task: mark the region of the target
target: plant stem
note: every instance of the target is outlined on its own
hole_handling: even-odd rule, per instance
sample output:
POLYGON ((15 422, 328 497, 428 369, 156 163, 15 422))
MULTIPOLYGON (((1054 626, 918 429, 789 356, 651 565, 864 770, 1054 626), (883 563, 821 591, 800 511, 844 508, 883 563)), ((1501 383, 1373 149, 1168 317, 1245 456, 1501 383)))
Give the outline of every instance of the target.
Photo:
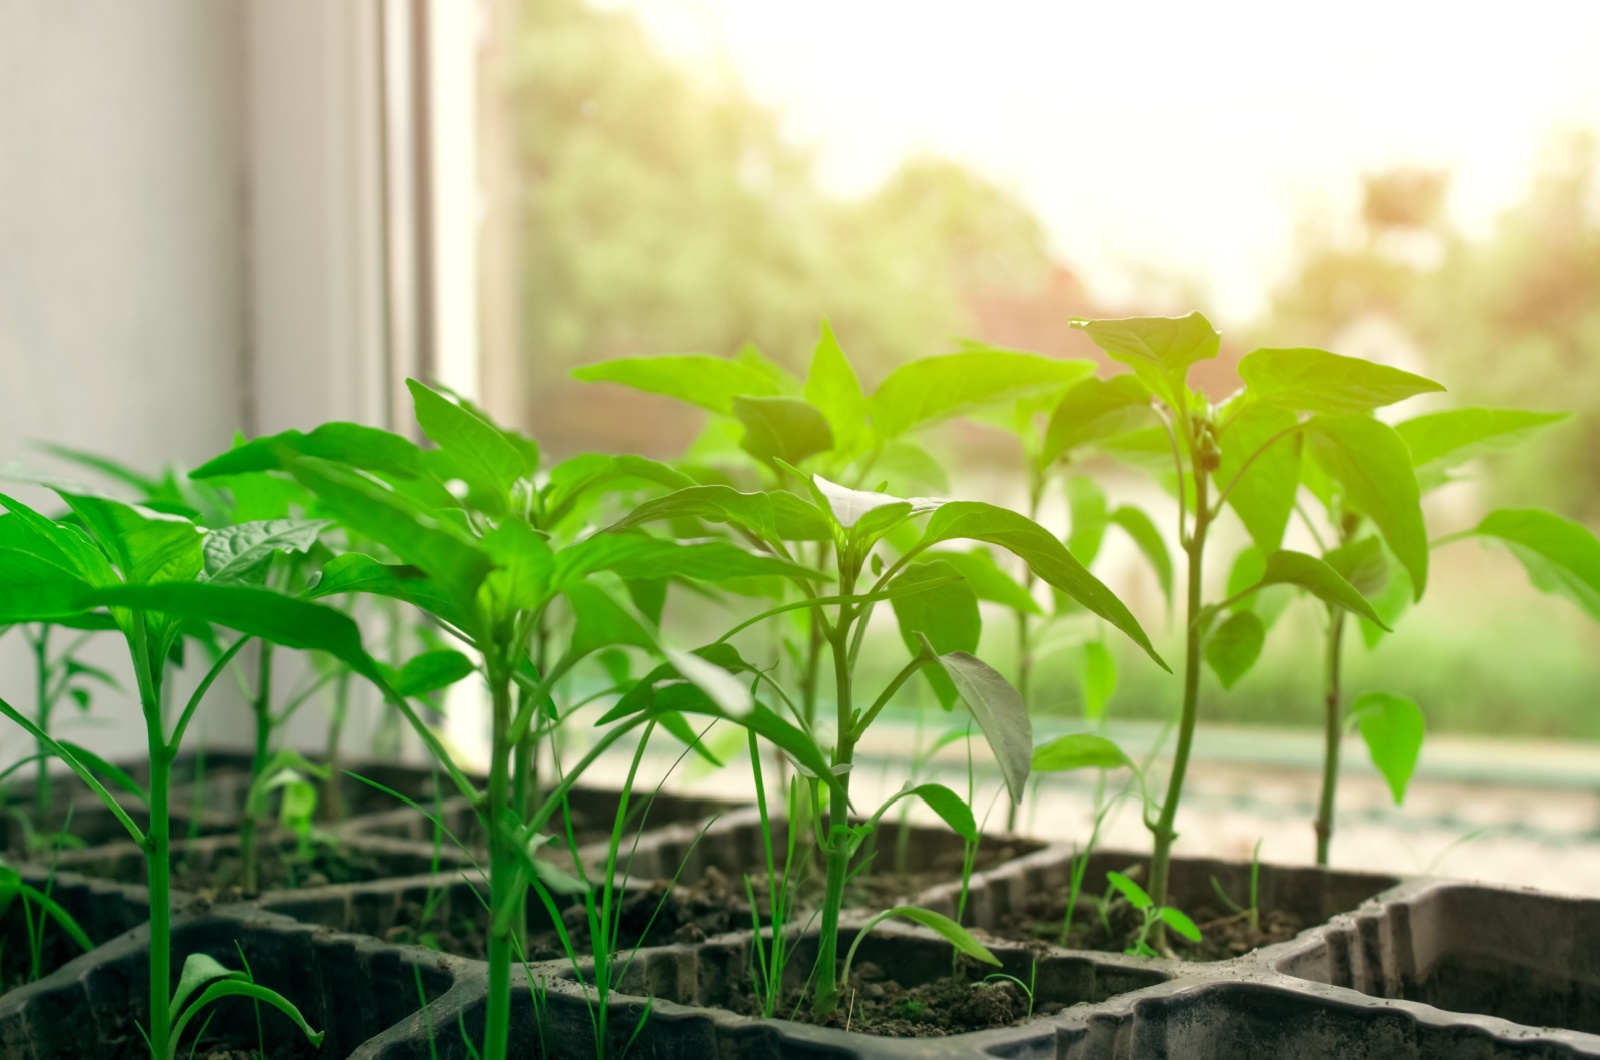
POLYGON ((1342 732, 1342 645, 1345 617, 1343 610, 1330 607, 1326 644, 1325 688, 1325 748, 1322 784, 1318 816, 1314 825, 1317 843, 1317 865, 1328 865, 1331 839, 1334 828, 1334 814, 1342 732))
MULTIPOLYGON (((1157 908, 1167 904, 1171 848, 1177 835, 1174 825, 1191 750, 1197 716, 1201 655, 1201 630, 1198 620, 1202 607, 1203 552, 1212 513, 1207 504, 1208 477, 1204 470, 1197 467, 1195 471, 1196 503, 1193 531, 1184 545, 1188 557, 1184 686, 1184 695, 1173 762, 1160 816, 1152 831, 1154 838, 1149 894, 1157 908)), ((1164 922, 1155 924, 1154 947, 1162 950, 1165 940, 1164 922)))
MULTIPOLYGON (((273 647, 271 642, 263 640, 259 644, 257 688, 252 704, 255 726, 255 738, 251 769, 251 792, 260 783, 269 761, 272 726, 271 705, 271 690, 273 647)), ((240 821, 241 887, 246 894, 256 894, 259 889, 259 858, 258 823, 247 799, 240 821)))
MULTIPOLYGON (((37 724, 44 733, 49 733, 52 703, 49 688, 50 680, 48 652, 49 623, 41 624, 39 638, 31 642, 35 653, 37 700, 37 724)), ((52 783, 49 767, 50 748, 42 739, 36 744, 40 756, 35 777, 35 828, 41 832, 48 831, 51 822, 52 798, 52 783)))
POLYGON ((510 973, 513 957, 511 923, 500 915, 516 897, 509 893, 515 884, 516 864, 510 836, 500 815, 510 804, 510 759, 512 749, 507 746, 512 714, 511 679, 509 667, 498 663, 491 671, 490 681, 493 705, 492 755, 487 800, 482 817, 489 838, 490 858, 490 902, 491 918, 488 951, 489 974, 485 1036, 482 1054, 487 1060, 503 1060, 508 1051, 510 1008, 510 973))
MULTIPOLYGON (((850 776, 847 768, 839 771, 830 798, 825 890, 822 904, 814 1009, 820 1016, 834 1011, 843 988, 837 981, 838 944, 838 924, 851 853, 848 795, 850 776)), ((847 605, 841 605, 840 619, 830 640, 835 670, 838 732, 834 763, 836 767, 847 767, 852 763, 855 740, 852 715, 852 677, 849 665, 849 637, 851 612, 847 605)))
POLYGON ((325 759, 329 772, 328 778, 324 785, 324 802, 328 819, 335 821, 341 821, 345 814, 341 762, 342 734, 347 715, 350 674, 349 669, 342 669, 336 679, 325 759))
POLYGON ((152 1060, 168 1060, 171 1018, 168 992, 171 988, 170 857, 169 806, 170 766, 175 753, 167 746, 163 725, 159 669, 165 661, 151 656, 145 613, 136 611, 131 617, 135 635, 129 639, 147 733, 147 749, 150 767, 149 802, 150 822, 144 840, 150 905, 149 935, 150 1041, 152 1060))

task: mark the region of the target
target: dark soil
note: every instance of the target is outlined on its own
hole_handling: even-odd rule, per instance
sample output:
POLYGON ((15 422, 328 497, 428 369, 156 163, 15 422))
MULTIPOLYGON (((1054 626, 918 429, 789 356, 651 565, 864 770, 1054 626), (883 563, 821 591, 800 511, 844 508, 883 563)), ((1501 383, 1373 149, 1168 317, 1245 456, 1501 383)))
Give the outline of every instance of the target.
MULTIPOLYGON (((27 930, 23 914, 14 904, 13 910, 4 917, 3 936, 0 940, 0 994, 31 982, 31 954, 27 939, 27 930)), ((85 952, 52 922, 45 929, 40 957, 39 978, 47 976, 69 961, 85 952)), ((39 911, 35 910, 35 931, 39 911)))
MULTIPOLYGON (((1178 907, 1193 919, 1203 938, 1196 944, 1169 930, 1166 938, 1174 957, 1191 962, 1211 962, 1240 956, 1258 948, 1290 940, 1306 925, 1296 915, 1276 910, 1261 910, 1257 928, 1252 928, 1247 915, 1217 908, 1221 904, 1214 899, 1178 907)), ((1144 916, 1117 894, 1106 908, 1106 922, 1100 918, 1098 902, 1103 894, 1081 893, 1067 940, 1068 948, 1122 953, 1137 940, 1144 916)), ((1064 887, 1059 892, 1031 895, 985 934, 1013 941, 1058 944, 1068 896, 1064 887)))
MULTIPOLYGON (((381 856, 318 843, 305 859, 298 856, 294 849, 263 842, 259 852, 258 879, 261 890, 292 890, 336 884, 359 883, 392 877, 394 873, 381 856)), ((182 850, 173 852, 171 888, 193 894, 207 902, 224 902, 249 897, 240 885, 243 863, 237 850, 225 849, 208 852, 205 858, 188 859, 182 850)), ((125 883, 145 884, 146 879, 142 865, 136 878, 128 878, 114 865, 90 861, 72 866, 73 871, 89 876, 125 883)))
MULTIPOLYGON (((973 980, 946 978, 910 988, 888 978, 876 964, 865 963, 853 969, 850 984, 838 1008, 827 1017, 816 1018, 798 989, 787 993, 774 1015, 796 1021, 883 1037, 908 1038, 931 1038, 1003 1027, 1031 1018, 1053 1014, 1060 1005, 1035 1007, 1030 1016, 1027 993, 1010 980, 983 981, 975 971, 973 980)), ((738 1010, 745 1015, 762 1015, 756 996, 747 994, 738 1010)))

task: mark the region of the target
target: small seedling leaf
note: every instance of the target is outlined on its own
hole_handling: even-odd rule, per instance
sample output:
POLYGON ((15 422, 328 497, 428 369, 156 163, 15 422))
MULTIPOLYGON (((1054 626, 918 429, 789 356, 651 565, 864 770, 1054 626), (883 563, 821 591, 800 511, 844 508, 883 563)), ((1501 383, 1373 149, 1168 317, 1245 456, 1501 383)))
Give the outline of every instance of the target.
POLYGON ((1136 377, 1124 375, 1108 379, 1088 378, 1075 383, 1068 389, 1051 415, 1040 457, 1040 465, 1048 465, 1075 448, 1132 432, 1152 423, 1155 415, 1151 406, 1149 393, 1136 377))
POLYGON ((760 460, 781 459, 790 464, 797 464, 811 456, 834 448, 834 437, 828 420, 821 411, 802 400, 786 397, 752 397, 738 396, 733 401, 733 415, 744 425, 745 433, 740 445, 743 450, 760 460))
POLYGON ((201 987, 218 979, 245 979, 245 972, 229 969, 205 953, 193 953, 187 957, 183 966, 179 983, 171 1000, 170 1009, 174 1014, 182 1012, 186 1001, 201 987))
POLYGON ((743 396, 781 396, 786 392, 782 382, 762 366, 746 360, 735 360, 705 355, 679 355, 612 359, 575 369, 571 375, 586 382, 610 382, 669 397, 724 415, 732 415, 735 397, 743 396))
POLYGON ((1335 415, 1363 414, 1422 393, 1441 392, 1446 388, 1432 380, 1381 364, 1311 348, 1272 348, 1255 350, 1240 361, 1238 370, 1251 398, 1287 410, 1335 415))
POLYGON ((1187 408, 1187 373, 1195 362, 1216 357, 1220 347, 1220 335, 1202 314, 1195 312, 1183 317, 1152 317, 1094 320, 1072 319, 1072 326, 1085 331, 1093 341, 1113 359, 1130 366, 1148 389, 1175 411, 1187 408))
POLYGON ((1420 599, 1427 582, 1429 550, 1427 533, 1420 505, 1420 491, 1407 446, 1393 428, 1367 416, 1317 416, 1308 421, 1306 432, 1307 450, 1318 465, 1341 487, 1347 507, 1372 519, 1392 552, 1410 574, 1416 599, 1420 599))
POLYGON ((1148 894, 1135 882, 1124 874, 1116 871, 1108 871, 1106 874, 1107 882, 1125 897, 1128 902, 1135 908, 1142 911, 1151 908, 1154 903, 1148 894))
POLYGON ((942 937, 962 953, 980 961, 999 967, 1002 963, 992 952, 952 919, 930 910, 913 906, 900 906, 888 910, 876 916, 861 930, 864 935, 883 920, 893 917, 903 918, 928 928, 942 937))
POLYGON ((1227 503, 1234 509, 1258 547, 1267 553, 1281 547, 1301 478, 1301 436, 1294 428, 1298 420, 1294 412, 1264 404, 1248 404, 1233 418, 1223 433, 1217 481, 1227 492, 1227 503))
POLYGON ((1013 611, 1033 615, 1042 614, 1042 609, 1024 587, 1012 576, 1000 568, 989 551, 983 547, 967 551, 931 550, 922 554, 922 558, 927 561, 938 560, 948 563, 962 576, 978 600, 998 603, 1013 611))
MULTIPOLYGON (((990 744, 1014 802, 1020 804, 1024 794, 1032 757, 1032 729, 1021 694, 998 672, 974 656, 963 652, 938 655, 939 663, 950 678, 990 744)), ((922 638, 924 649, 933 653, 932 645, 922 638)))
POLYGON ((1307 554, 1288 550, 1280 550, 1267 557, 1259 587, 1281 584, 1294 585, 1307 590, 1324 601, 1343 608, 1387 628, 1369 602, 1329 564, 1318 558, 1307 554))
POLYGON ((1158 910, 1157 916, 1180 935, 1192 942, 1200 942, 1202 938, 1200 930, 1190 917, 1175 908, 1169 907, 1163 907, 1158 910))
POLYGON ((474 663, 462 653, 448 648, 421 653, 413 657, 402 666, 393 683, 394 690, 401 695, 409 697, 424 695, 447 687, 465 678, 475 671, 474 663))
POLYGON ((1074 733, 1062 736, 1036 748, 1032 757, 1032 769, 1036 772, 1062 772, 1085 768, 1110 769, 1134 765, 1116 743, 1104 737, 1088 733, 1074 733))
POLYGON ((1380 692, 1369 692, 1357 698, 1351 708, 1351 718, 1355 721, 1375 765, 1388 783, 1396 805, 1401 804, 1414 771, 1425 736, 1425 719, 1417 705, 1408 698, 1380 692))
POLYGON ((207 532, 202 545, 205 578, 220 583, 261 584, 273 556, 279 552, 305 552, 314 545, 329 522, 290 519, 245 522, 207 532))
POLYGON ((853 452, 861 436, 866 417, 866 402, 856 374, 839 345, 828 322, 824 320, 821 326, 821 333, 814 350, 803 393, 805 400, 822 412, 831 428, 835 448, 842 453, 853 452))
POLYGON ((1251 610, 1241 610, 1232 614, 1208 635, 1205 647, 1205 659, 1225 689, 1231 689, 1254 666, 1262 651, 1266 634, 1266 627, 1260 618, 1251 610))
POLYGON ((914 360, 897 367, 866 401, 875 435, 884 441, 915 428, 980 407, 1081 380, 1093 372, 1093 362, 1061 360, 1036 354, 985 348, 914 360))
POLYGON ((1406 443, 1415 467, 1446 471, 1485 454, 1512 448, 1537 433, 1569 418, 1569 413, 1481 408, 1464 408, 1423 415, 1396 425, 1395 429, 1406 443))
MULTIPOLYGON (((890 599, 903 641, 913 656, 921 650, 920 633, 941 654, 954 651, 973 652, 978 648, 982 625, 977 598, 953 564, 940 559, 912 564, 890 582, 888 588, 899 591, 890 599)), ((923 670, 942 705, 949 710, 953 705, 958 692, 947 676, 937 668, 928 667, 923 670)))
POLYGON ((1593 618, 1600 622, 1600 540, 1583 525, 1546 511, 1535 509, 1500 509, 1487 515, 1474 532, 1483 537, 1504 542, 1524 567, 1532 584, 1541 591, 1566 596, 1593 618))

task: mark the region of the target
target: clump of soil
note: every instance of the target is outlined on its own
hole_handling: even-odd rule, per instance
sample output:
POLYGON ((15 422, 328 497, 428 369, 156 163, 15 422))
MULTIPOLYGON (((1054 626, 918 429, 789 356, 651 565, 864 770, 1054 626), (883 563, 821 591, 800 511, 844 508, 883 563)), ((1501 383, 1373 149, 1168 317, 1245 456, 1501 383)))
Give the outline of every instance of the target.
MULTIPOLYGON (((1256 949, 1292 939, 1306 925, 1294 914, 1277 910, 1260 910, 1257 926, 1252 927, 1248 915, 1218 908, 1220 904, 1214 900, 1178 907, 1192 918, 1201 932, 1201 942, 1194 943, 1169 930, 1166 939, 1174 957, 1193 962, 1218 961, 1240 956, 1256 949)), ((1081 892, 1065 944, 1070 948, 1106 952, 1125 952, 1137 939, 1145 917, 1118 893, 1106 906, 1102 920, 1099 901, 1103 895, 1089 892, 1081 892)), ((1066 887, 1055 892, 1031 894, 985 933, 1008 940, 1058 945, 1067 901, 1066 887)))
MULTIPOLYGON (((883 1037, 908 1038, 932 1038, 1008 1026, 1027 1019, 1052 1014, 1061 1008, 1060 1004, 1036 1006, 1030 1016, 1027 992, 1009 980, 944 978, 909 988, 888 977, 878 965, 866 962, 852 969, 851 981, 837 1009, 826 1017, 816 1017, 799 989, 787 992, 774 1015, 807 1023, 883 1037)), ((761 1015, 758 998, 747 993, 737 1010, 746 1015, 761 1015)))

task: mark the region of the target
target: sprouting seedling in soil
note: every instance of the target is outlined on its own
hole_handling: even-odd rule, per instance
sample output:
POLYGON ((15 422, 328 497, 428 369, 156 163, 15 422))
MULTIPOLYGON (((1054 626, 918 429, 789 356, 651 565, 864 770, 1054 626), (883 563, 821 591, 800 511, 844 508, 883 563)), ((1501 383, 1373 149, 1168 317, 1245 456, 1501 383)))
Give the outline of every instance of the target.
POLYGON ((324 1033, 312 1030, 294 1005, 276 992, 255 983, 247 968, 242 971, 229 969, 205 953, 195 953, 188 957, 183 967, 179 982, 170 1001, 170 1011, 175 1015, 170 1044, 164 1060, 173 1060, 178 1054, 181 1039, 190 1022, 214 1003, 228 997, 247 997, 257 1004, 259 1029, 259 1004, 264 1001, 276 1008, 295 1023, 314 1046, 320 1046, 324 1033))
POLYGON ((1038 964, 1037 955, 1031 962, 1029 982, 1025 983, 1018 977, 1005 973, 991 973, 985 977, 985 983, 1000 980, 1008 981, 1016 985, 1026 995, 1028 1002, 1027 1012, 1025 1018, 1032 1018, 1036 1000, 1035 992, 1038 964))
POLYGON ((742 493, 725 486, 696 486, 644 504, 612 528, 613 533, 651 522, 687 516, 729 524, 776 555, 788 557, 795 542, 821 541, 829 546, 837 584, 824 596, 804 582, 806 599, 773 608, 736 625, 699 655, 673 656, 674 665, 648 677, 606 717, 614 720, 668 704, 684 711, 709 693, 686 686, 682 679, 708 666, 723 673, 714 686, 750 669, 727 641, 744 629, 792 610, 817 608, 835 679, 835 711, 831 748, 774 679, 763 685, 783 701, 799 728, 765 710, 739 685, 737 710, 724 710, 745 726, 762 725, 761 736, 788 754, 799 772, 827 794, 828 820, 816 828, 826 870, 813 1003, 818 1015, 831 1014, 843 996, 838 971, 838 919, 852 863, 886 811, 900 798, 919 797, 962 837, 975 841, 976 826, 970 807, 946 786, 929 783, 903 789, 858 826, 851 820, 850 787, 856 746, 907 680, 924 671, 947 710, 962 700, 990 745, 1013 801, 1024 792, 1032 753, 1031 725, 1015 689, 998 673, 972 654, 981 627, 975 597, 962 576, 944 561, 919 562, 930 549, 953 540, 972 540, 1005 547, 1029 564, 1040 577, 1118 627, 1160 662, 1142 629, 1120 600, 1080 565, 1053 535, 1019 513, 981 502, 906 500, 884 493, 856 490, 792 469, 800 493, 742 493), (868 620, 877 602, 890 601, 911 659, 866 707, 858 706, 856 669, 868 620), (877 553, 888 535, 905 527, 906 546, 888 563, 877 553), (913 521, 927 518, 920 535, 912 541, 913 521), (867 571, 877 575, 869 589, 862 584, 867 571))
MULTIPOLYGON (((190 724, 211 685, 251 638, 270 639, 281 647, 325 651, 381 681, 351 619, 337 611, 262 588, 203 581, 205 531, 186 518, 109 499, 74 487, 51 486, 72 511, 73 522, 55 522, 12 499, 3 497, 6 547, 0 550, 0 621, 55 621, 109 609, 127 643, 145 725, 150 773, 149 788, 52 738, 9 704, 0 701, 0 712, 61 758, 107 807, 146 854, 150 896, 150 1047, 154 1060, 166 1060, 175 1050, 176 1004, 167 995, 171 957, 170 850, 170 771, 190 724), (168 659, 186 623, 229 627, 241 634, 209 669, 169 729, 163 710, 168 659), (139 828, 105 787, 101 776, 149 806, 149 828, 139 828)), ((257 987, 261 999, 289 1011, 293 1006, 272 991, 257 987)))
POLYGON ((1225 907, 1236 917, 1244 917, 1252 933, 1260 933, 1259 885, 1260 867, 1260 850, 1263 840, 1259 838, 1252 851, 1248 900, 1248 906, 1241 906, 1228 895, 1215 875, 1210 876, 1210 882, 1214 892, 1225 907))
POLYGON ((761 1015, 769 1019, 775 1014, 783 994, 785 972, 793 956, 793 941, 790 926, 794 913, 795 896, 792 888, 799 836, 809 827, 806 817, 808 811, 799 778, 790 778, 787 795, 786 838, 781 871, 779 867, 758 742, 753 731, 747 733, 767 873, 768 913, 771 935, 770 942, 764 937, 762 918, 754 886, 749 873, 743 879, 752 922, 751 981, 761 1015))
MULTIPOLYGON (((1147 467, 1155 457, 1170 466, 1169 484, 1178 502, 1178 540, 1187 558, 1183 696, 1171 769, 1157 818, 1148 822, 1154 839, 1149 892, 1157 909, 1165 905, 1177 816, 1197 723, 1202 659, 1217 663, 1259 649, 1260 629, 1239 606, 1272 585, 1289 584, 1305 589, 1325 603, 1383 625, 1370 603, 1334 568, 1318 557, 1280 548, 1300 484, 1302 450, 1311 450, 1318 465, 1352 491, 1367 488, 1375 521, 1392 531, 1419 594, 1426 581, 1427 549, 1414 489, 1393 493, 1360 486, 1364 470, 1376 464, 1374 473, 1400 480, 1411 473, 1403 442, 1397 452, 1382 443, 1394 432, 1371 416, 1374 409, 1442 387, 1428 379, 1385 366, 1313 349, 1263 349, 1246 356, 1239 365, 1246 387, 1217 406, 1187 384, 1191 366, 1217 355, 1221 338, 1202 314, 1183 317, 1072 321, 1113 359, 1131 367, 1132 377, 1076 384, 1064 397, 1101 449, 1147 467), (1226 506, 1234 510, 1264 557, 1258 579, 1212 606, 1203 602, 1205 548, 1211 531, 1226 506), (1128 431, 1130 411, 1149 419, 1152 407, 1160 422, 1153 428, 1128 431)), ((1165 921, 1153 924, 1155 949, 1163 945, 1165 921)))
POLYGON ((878 925, 890 919, 901 918, 931 929, 950 943, 957 953, 994 966, 1001 966, 1002 962, 980 942, 953 920, 930 910, 911 906, 899 906, 879 913, 866 922, 857 932, 846 954, 840 976, 841 983, 848 985, 854 957, 860 945, 878 925))
POLYGON ((1201 932, 1191 919, 1176 908, 1157 905, 1146 891, 1126 875, 1113 871, 1107 871, 1107 882, 1143 916, 1143 922, 1136 937, 1126 950, 1127 954, 1151 957, 1161 956, 1151 944, 1151 933, 1157 924, 1163 924, 1171 928, 1184 938, 1195 943, 1201 942, 1201 932))
MULTIPOLYGON (((628 718, 596 740, 582 762, 546 792, 537 775, 540 748, 566 717, 551 697, 565 677, 589 656, 614 644, 659 651, 651 619, 617 601, 594 576, 605 571, 630 585, 686 578, 711 582, 731 577, 814 577, 810 569, 722 541, 684 542, 637 533, 600 534, 574 541, 576 519, 611 491, 644 483, 689 486, 687 476, 641 457, 581 456, 554 466, 538 485, 539 451, 533 440, 497 426, 471 404, 410 380, 418 424, 436 447, 425 451, 398 435, 343 423, 256 439, 211 461, 194 473, 203 477, 261 472, 288 475, 313 497, 318 513, 334 516, 350 531, 385 548, 398 565, 352 551, 327 563, 308 596, 367 593, 415 604, 469 652, 471 664, 488 686, 492 719, 487 793, 477 792, 408 703, 379 675, 380 685, 477 810, 489 843, 489 983, 482 1053, 500 1058, 508 1047, 512 957, 525 929, 526 889, 553 866, 527 853, 565 803, 565 793, 592 761, 647 718, 628 718), (554 619, 571 617, 561 656, 548 650, 554 619)), ((662 716, 659 724, 676 737, 687 728, 680 719, 662 716)))
POLYGON ((29 949, 28 982, 36 981, 41 974, 45 929, 52 922, 85 952, 93 947, 93 943, 75 919, 51 897, 55 875, 55 865, 52 861, 44 890, 40 890, 25 882, 15 868, 0 861, 0 914, 6 912, 13 903, 20 901, 25 921, 25 931, 29 949))

